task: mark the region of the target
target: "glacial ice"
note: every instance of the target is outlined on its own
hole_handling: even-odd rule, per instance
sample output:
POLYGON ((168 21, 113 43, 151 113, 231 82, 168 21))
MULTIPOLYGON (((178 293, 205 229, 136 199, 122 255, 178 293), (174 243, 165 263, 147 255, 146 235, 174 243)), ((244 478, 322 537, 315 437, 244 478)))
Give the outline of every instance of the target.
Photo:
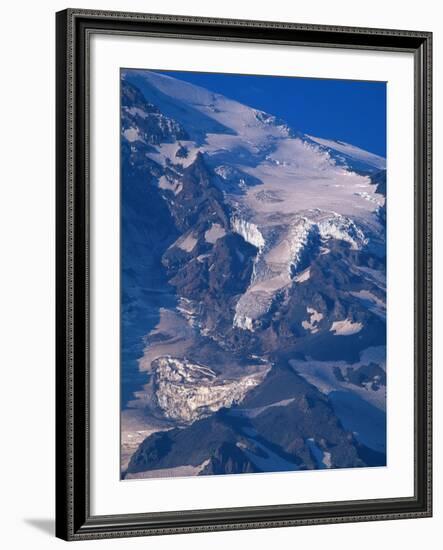
MULTIPOLYGON (((269 236, 266 242, 259 228, 250 222, 238 221, 236 226, 246 238, 260 245, 249 287, 237 302, 235 315, 233 321, 233 326, 245 330, 253 331, 255 322, 268 312, 279 291, 288 287, 295 282, 301 282, 309 278, 309 273, 300 279, 299 274, 309 262, 309 256, 318 253, 315 247, 317 237, 324 246, 331 238, 349 243, 352 249, 358 250, 367 244, 368 240, 362 230, 350 219, 335 212, 325 212, 318 209, 302 216, 296 216, 293 221, 279 229, 274 228, 274 232, 268 231, 269 236)), ((311 329, 310 325, 303 328, 311 329)))
POLYGON ((348 242, 354 250, 360 249, 369 242, 361 229, 357 227, 355 223, 350 219, 335 213, 332 216, 324 220, 320 221, 318 225, 321 236, 326 239, 331 238, 348 242))
POLYGON ((211 414, 224 407, 229 407, 243 399, 247 392, 260 383, 267 371, 263 370, 237 379, 224 379, 220 377, 211 369, 205 366, 194 363, 185 359, 174 358, 169 356, 157 358, 152 364, 154 376, 155 393, 158 405, 166 417, 184 423, 188 423, 211 414))
POLYGON ((245 241, 254 246, 260 250, 265 246, 265 241, 258 227, 254 224, 244 220, 237 217, 235 217, 231 220, 231 224, 233 232, 237 233, 243 237, 245 241))

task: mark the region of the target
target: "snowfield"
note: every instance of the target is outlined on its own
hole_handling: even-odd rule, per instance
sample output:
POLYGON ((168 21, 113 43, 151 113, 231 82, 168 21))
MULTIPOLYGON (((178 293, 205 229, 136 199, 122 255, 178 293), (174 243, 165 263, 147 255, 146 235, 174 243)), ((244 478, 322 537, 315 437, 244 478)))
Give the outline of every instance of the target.
POLYGON ((346 157, 350 159, 354 159, 362 162, 377 169, 386 169, 386 159, 377 155, 370 153, 355 146, 339 141, 329 140, 307 135, 308 138, 329 150, 341 153, 346 157))
MULTIPOLYGON (((235 215, 231 222, 232 229, 259 250, 249 290, 239 298, 233 325, 246 330, 254 330, 254 323, 269 310, 277 293, 293 283, 294 275, 298 275, 302 257, 311 240, 318 235, 325 241, 332 238, 347 241, 354 250, 360 249, 369 242, 365 234, 367 226, 373 231, 381 230, 376 211, 384 205, 384 197, 378 194, 368 175, 362 175, 351 169, 341 160, 345 157, 366 166, 367 171, 386 167, 385 159, 348 144, 311 136, 293 137, 292 130, 272 116, 194 85, 154 72, 132 70, 123 75, 125 79, 139 87, 148 101, 156 105, 164 115, 170 116, 185 128, 191 139, 178 143, 164 143, 154 146, 148 156, 163 166, 189 166, 200 151, 220 178, 219 183, 235 215), (179 147, 186 148, 186 157, 177 157, 179 147), (248 185, 248 177, 260 184, 248 185)), ((159 181, 159 186, 176 194, 181 190, 175 182, 162 176, 159 181)), ((192 251, 195 242, 191 234, 176 243, 184 251, 192 251)), ((215 226, 206 233, 206 242, 214 242, 225 233, 215 226)), ((129 142, 139 138, 132 128, 123 135, 129 142)), ((307 280, 309 272, 305 273, 299 281, 307 280)), ((338 327, 337 334, 344 334, 345 329, 338 327)))
POLYGON ((128 248, 124 273, 128 317, 144 328, 145 315, 129 315, 144 307, 150 315, 147 331, 128 342, 143 349, 126 349, 143 376, 122 414, 122 471, 128 469, 127 479, 360 466, 384 464, 386 421, 386 274, 385 270, 386 214, 386 159, 344 142, 299 133, 272 115, 181 80, 155 72, 124 69, 121 142, 125 206, 122 217, 128 248), (381 455, 360 457, 362 445, 381 455), (142 294, 144 281, 159 292, 142 294))

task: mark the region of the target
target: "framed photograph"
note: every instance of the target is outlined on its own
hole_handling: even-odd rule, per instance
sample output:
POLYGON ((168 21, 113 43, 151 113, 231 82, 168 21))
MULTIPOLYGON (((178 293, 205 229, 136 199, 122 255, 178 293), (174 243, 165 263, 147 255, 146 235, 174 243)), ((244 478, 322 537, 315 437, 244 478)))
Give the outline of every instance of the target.
POLYGON ((429 517, 432 509, 431 442, 431 33, 72 9, 57 13, 57 446, 56 536, 69 540, 429 517))

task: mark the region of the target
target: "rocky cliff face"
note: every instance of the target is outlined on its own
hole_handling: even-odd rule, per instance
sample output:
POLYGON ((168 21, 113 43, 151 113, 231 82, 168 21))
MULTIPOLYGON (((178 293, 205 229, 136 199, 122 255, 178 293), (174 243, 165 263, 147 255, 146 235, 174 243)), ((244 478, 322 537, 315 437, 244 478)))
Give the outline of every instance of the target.
MULTIPOLYGON (((170 422, 173 429, 148 436, 133 456, 127 471, 133 476, 144 471, 193 466, 201 475, 330 467, 354 467, 384 464, 385 456, 348 428, 339 399, 324 391, 318 377, 307 383, 310 362, 324 362, 324 372, 329 372, 331 361, 344 362, 336 372, 340 392, 385 392, 384 360, 361 363, 365 351, 386 346, 385 246, 386 178, 384 159, 339 142, 299 135, 275 118, 212 93, 155 73, 126 71, 122 80, 122 207, 124 315, 132 324, 141 322, 133 313, 135 304, 142 303, 136 289, 147 287, 172 294, 169 303, 161 305, 189 328, 174 335, 171 327, 158 327, 148 338, 143 365, 149 376, 152 399, 148 408, 170 422), (298 370, 290 366, 295 359, 298 370)), ((376 399, 378 410, 384 416, 384 399, 376 399)), ((160 319, 160 299, 152 317, 160 319)), ((377 429, 384 435, 382 422, 377 429)))

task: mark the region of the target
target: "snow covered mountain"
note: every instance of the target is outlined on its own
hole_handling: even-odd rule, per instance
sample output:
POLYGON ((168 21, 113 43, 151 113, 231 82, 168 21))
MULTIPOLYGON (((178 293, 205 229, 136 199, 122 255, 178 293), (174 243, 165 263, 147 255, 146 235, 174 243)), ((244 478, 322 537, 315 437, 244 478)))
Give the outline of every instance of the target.
POLYGON ((386 159, 377 155, 370 153, 355 146, 339 141, 329 140, 317 137, 306 135, 307 139, 319 145, 332 156, 337 163, 350 169, 370 174, 375 173, 380 170, 386 170, 386 159))
MULTIPOLYGON (((333 452, 319 427, 313 440, 307 431, 295 448, 282 444, 283 432, 273 444, 282 445, 281 468, 291 453, 294 469, 320 467, 311 456, 321 451, 330 467, 383 464, 382 446, 372 450, 346 429, 346 414, 339 419, 337 410, 315 376, 304 382, 310 361, 326 362, 338 360, 349 364, 348 371, 336 371, 336 394, 352 392, 363 384, 369 394, 384 391, 377 368, 385 369, 382 360, 359 377, 351 373, 361 368, 365 350, 385 346, 385 243, 386 159, 345 143, 299 134, 278 118, 199 87, 162 74, 141 70, 125 70, 122 74, 122 180, 123 242, 125 274, 124 288, 140 287, 140 266, 155 263, 159 281, 167 280, 176 304, 159 316, 157 327, 146 337, 146 348, 139 367, 150 375, 149 383, 132 406, 169 421, 168 444, 178 456, 151 465, 147 459, 159 440, 149 436, 129 464, 128 476, 152 468, 179 467, 183 431, 200 433, 197 424, 212 416, 232 448, 221 443, 213 456, 204 448, 198 455, 201 473, 222 473, 228 462, 237 471, 262 471, 246 433, 266 433, 273 414, 283 408, 295 416, 320 414, 335 443, 333 452), (238 410, 249 400, 263 408, 248 416, 253 432, 238 427, 238 410), (307 394, 323 407, 321 412, 303 402, 307 394), (277 389, 285 378, 293 394, 277 389), (285 404, 268 409, 271 402, 285 404), (134 256, 133 239, 139 244, 134 256)), ((374 416, 383 415, 384 399, 376 399, 374 416)), ((127 314, 133 315, 134 296, 127 314)))

